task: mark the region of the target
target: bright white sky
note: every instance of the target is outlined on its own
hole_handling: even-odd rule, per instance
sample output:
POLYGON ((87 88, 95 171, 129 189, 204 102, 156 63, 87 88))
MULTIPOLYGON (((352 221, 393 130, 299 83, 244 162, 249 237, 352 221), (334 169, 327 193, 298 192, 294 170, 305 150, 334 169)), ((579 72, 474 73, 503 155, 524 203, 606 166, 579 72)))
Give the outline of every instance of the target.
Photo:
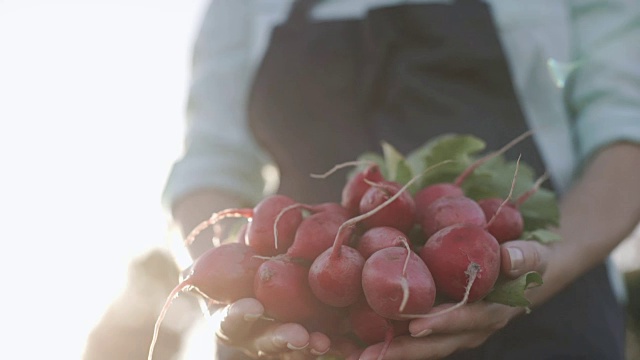
POLYGON ((124 285, 127 266, 132 258, 156 246, 176 246, 167 231, 167 220, 159 204, 159 197, 172 160, 179 155, 192 42, 205 6, 206 0, 60 0, 0 0, 0 193, 1 237, 3 245, 0 266, 5 280, 0 299, 0 326, 9 337, 4 339, 0 357, 16 359, 79 359, 86 334, 98 320, 102 312, 124 285))

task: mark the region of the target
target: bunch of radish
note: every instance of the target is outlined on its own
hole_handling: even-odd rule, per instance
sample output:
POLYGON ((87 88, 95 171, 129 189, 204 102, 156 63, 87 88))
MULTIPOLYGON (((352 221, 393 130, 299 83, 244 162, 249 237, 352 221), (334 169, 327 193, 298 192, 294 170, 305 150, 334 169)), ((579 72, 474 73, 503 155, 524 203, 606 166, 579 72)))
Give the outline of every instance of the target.
MULTIPOLYGON (((517 239, 548 241, 556 239, 544 228, 557 223, 558 215, 554 194, 540 186, 546 177, 534 179, 532 170, 518 161, 506 161, 503 153, 531 134, 527 133, 496 151, 480 157, 475 155, 485 147, 482 140, 469 135, 449 135, 434 139, 407 156, 402 155, 389 144, 383 143, 383 155, 364 154, 351 165, 357 166, 345 183, 339 203, 304 204, 283 195, 269 195, 252 209, 228 209, 214 214, 194 230, 185 241, 188 245, 200 231, 227 217, 243 218, 247 225, 236 240, 218 244, 194 262, 190 273, 170 295, 157 322, 149 354, 151 360, 160 324, 171 302, 180 292, 193 289, 208 300, 221 304, 229 304, 244 297, 254 297, 264 305, 266 317, 277 321, 301 323, 311 331, 321 331, 334 338, 351 337, 364 344, 385 343, 380 359, 394 337, 408 334, 408 322, 415 318, 439 315, 430 311, 438 303, 449 302, 457 304, 444 311, 475 301, 493 301, 515 306, 527 306, 524 289, 541 283, 536 273, 508 282, 500 280, 500 243, 517 239), (509 291, 515 285, 521 291, 509 291)), ((343 164, 318 178, 332 175, 343 164)))

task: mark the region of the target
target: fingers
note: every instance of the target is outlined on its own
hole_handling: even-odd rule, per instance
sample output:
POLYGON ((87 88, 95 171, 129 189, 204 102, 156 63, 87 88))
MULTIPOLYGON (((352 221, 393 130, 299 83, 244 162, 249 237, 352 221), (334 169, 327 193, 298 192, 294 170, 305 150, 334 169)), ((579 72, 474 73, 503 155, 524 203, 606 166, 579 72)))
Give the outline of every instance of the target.
MULTIPOLYGON (((409 325, 409 330, 412 336, 418 338, 441 334, 454 334, 464 332, 493 332, 505 326, 510 319, 514 317, 522 311, 521 309, 498 304, 479 301, 479 302, 468 304, 450 312, 437 316, 426 318, 412 320, 409 325)), ((433 313, 441 311, 453 305, 454 304, 445 304, 434 307, 430 312, 433 313)))
POLYGON ((247 298, 239 300, 228 306, 223 310, 224 314, 217 335, 220 340, 230 345, 243 341, 255 330, 257 322, 264 313, 264 307, 258 300, 251 298, 247 298))
MULTIPOLYGON (((485 341, 489 334, 467 332, 453 335, 435 335, 424 338, 415 338, 404 336, 394 338, 384 357, 385 360, 423 360, 440 359, 447 356, 460 349, 476 347, 485 341)), ((384 344, 380 343, 366 348, 362 353, 358 359, 361 360, 377 360, 384 344)))
POLYGON ((252 346, 258 355, 271 355, 291 351, 297 351, 306 349, 309 345, 310 341, 310 335, 302 325, 294 323, 288 323, 280 324, 276 323, 269 326, 262 332, 255 337, 252 342, 252 346))
POLYGON ((228 345, 241 348, 255 356, 262 357, 275 357, 288 360, 311 359, 324 354, 330 350, 331 342, 327 335, 317 332, 309 333, 302 325, 294 323, 281 323, 270 320, 264 319, 264 307, 258 300, 251 298, 239 300, 225 308, 219 329, 216 335, 220 341, 228 345))
MULTIPOLYGON (((409 325, 410 336, 395 337, 383 359, 439 359, 462 349, 472 348, 481 345, 491 334, 505 326, 510 320, 522 311, 521 309, 498 304, 481 301, 466 305, 452 311, 435 317, 412 320, 409 325)), ((382 348, 382 344, 377 344, 365 349, 360 356, 359 360, 377 359, 382 348)), ((436 313, 455 305, 453 304, 443 304, 433 308, 431 312, 436 313)))
POLYGON ((516 278, 530 271, 536 271, 544 274, 547 264, 547 259, 550 248, 536 241, 517 240, 507 242, 501 245, 501 270, 502 274, 511 278, 516 278))
POLYGON ((330 350, 331 344, 329 337, 322 333, 314 332, 309 335, 309 345, 307 349, 312 356, 318 356, 326 354, 330 350))

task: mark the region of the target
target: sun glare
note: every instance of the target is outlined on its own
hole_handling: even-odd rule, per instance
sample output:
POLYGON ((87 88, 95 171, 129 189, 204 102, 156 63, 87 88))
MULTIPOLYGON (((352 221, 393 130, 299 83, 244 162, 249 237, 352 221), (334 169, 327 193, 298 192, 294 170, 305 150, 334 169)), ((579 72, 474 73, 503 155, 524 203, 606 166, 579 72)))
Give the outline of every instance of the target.
POLYGON ((17 359, 79 359, 88 333, 110 303, 122 290, 130 260, 154 247, 174 247, 167 226, 166 215, 160 207, 159 198, 171 161, 179 156, 192 41, 206 2, 202 0, 162 1, 72 1, 17 0, 0 2, 0 149, 3 169, 2 194, 3 235, 9 250, 3 254, 2 271, 13 276, 5 284, 2 296, 3 326, 15 336, 2 349, 17 359))

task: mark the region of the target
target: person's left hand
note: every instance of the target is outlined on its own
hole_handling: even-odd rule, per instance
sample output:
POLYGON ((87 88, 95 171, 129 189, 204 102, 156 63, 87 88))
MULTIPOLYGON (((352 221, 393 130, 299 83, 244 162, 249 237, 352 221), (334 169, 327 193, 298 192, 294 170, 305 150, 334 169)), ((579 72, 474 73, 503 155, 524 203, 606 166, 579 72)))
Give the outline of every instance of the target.
MULTIPOLYGON (((513 318, 524 312, 524 308, 517 308, 495 303, 477 301, 454 310, 434 317, 417 319, 411 321, 409 328, 411 336, 402 336, 395 338, 389 347, 384 358, 389 360, 400 359, 404 360, 421 359, 440 359, 460 350, 476 347, 484 343, 493 333, 502 328, 513 318)), ((513 241, 502 245, 502 253, 503 263, 502 274, 514 278, 533 270, 543 273, 545 269, 550 252, 548 247, 532 241, 513 241)), ((383 347, 382 342, 368 347, 360 355, 354 354, 347 359, 351 360, 356 359, 362 360, 377 359, 383 347)), ((430 313, 437 313, 455 304, 443 304, 433 308, 430 313)))

